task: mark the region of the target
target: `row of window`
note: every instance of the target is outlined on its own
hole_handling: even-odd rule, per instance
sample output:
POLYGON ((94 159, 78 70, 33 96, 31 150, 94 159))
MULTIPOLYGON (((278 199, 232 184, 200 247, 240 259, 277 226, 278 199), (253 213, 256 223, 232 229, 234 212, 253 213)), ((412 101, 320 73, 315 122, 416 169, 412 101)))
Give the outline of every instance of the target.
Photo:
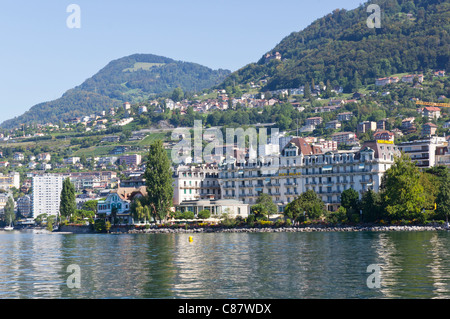
MULTIPOLYGON (((194 194, 199 194, 203 195, 210 194, 211 194, 212 191, 212 194, 216 194, 216 189, 212 189, 208 191, 210 192, 204 193, 202 190, 201 194, 200 192, 198 189, 194 189, 194 194)), ((189 194, 193 194, 192 189, 184 189, 184 193, 185 195, 189 193, 189 194)), ((220 194, 220 189, 218 189, 217 192, 217 194, 220 194)))
MULTIPOLYGON (((186 187, 189 186, 193 186, 198 187, 199 185, 199 181, 194 181, 194 185, 192 182, 193 181, 184 181, 183 185, 186 187)), ((207 182, 206 180, 206 186, 212 186, 216 186, 216 182, 215 180, 211 181, 208 180, 207 182), (210 183, 211 182, 211 185, 210 183)), ((200 181, 200 187, 201 187, 205 186, 205 185, 204 181, 200 181)))

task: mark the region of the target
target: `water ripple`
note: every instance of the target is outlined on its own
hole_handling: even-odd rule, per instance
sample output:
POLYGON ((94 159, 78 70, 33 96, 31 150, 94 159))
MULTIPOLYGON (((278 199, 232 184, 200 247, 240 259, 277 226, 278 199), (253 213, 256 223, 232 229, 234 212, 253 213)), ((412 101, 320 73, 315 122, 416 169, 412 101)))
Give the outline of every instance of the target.
POLYGON ((448 232, 342 233, 243 233, 195 234, 193 243, 188 241, 189 234, 113 235, 90 234, 78 235, 36 234, 23 232, 0 233, 0 298, 262 298, 450 298, 450 253, 448 249, 450 237, 448 232), (368 289, 366 281, 369 274, 365 271, 370 263, 381 266, 381 287, 377 289, 368 289), (81 289, 70 289, 67 285, 68 265, 79 265, 81 273, 81 289))

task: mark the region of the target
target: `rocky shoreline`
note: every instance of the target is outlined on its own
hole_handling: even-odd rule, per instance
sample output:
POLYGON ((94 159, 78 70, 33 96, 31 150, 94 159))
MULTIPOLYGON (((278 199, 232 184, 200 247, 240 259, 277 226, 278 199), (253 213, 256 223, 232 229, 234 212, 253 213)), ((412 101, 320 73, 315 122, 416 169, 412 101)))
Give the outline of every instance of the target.
POLYGON ((169 233, 237 233, 238 233, 285 232, 377 232, 400 231, 445 231, 450 229, 444 225, 427 225, 421 226, 417 225, 405 226, 402 225, 398 226, 391 225, 389 226, 302 226, 280 227, 256 227, 252 228, 248 227, 237 227, 233 228, 219 227, 210 227, 189 229, 177 228, 164 228, 134 229, 124 233, 133 234, 169 233))

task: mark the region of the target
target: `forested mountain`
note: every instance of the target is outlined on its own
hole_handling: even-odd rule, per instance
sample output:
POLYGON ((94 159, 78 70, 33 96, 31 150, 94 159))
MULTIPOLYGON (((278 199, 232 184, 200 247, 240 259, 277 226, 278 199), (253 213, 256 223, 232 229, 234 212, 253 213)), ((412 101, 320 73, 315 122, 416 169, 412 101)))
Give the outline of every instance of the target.
POLYGON ((379 0, 367 2, 350 11, 337 9, 324 17, 317 20, 300 32, 294 32, 282 40, 269 54, 281 53, 281 60, 273 59, 268 61, 264 56, 256 63, 250 64, 231 74, 219 87, 224 87, 236 84, 258 83, 261 79, 267 81, 262 90, 273 90, 283 88, 296 88, 314 80, 315 84, 322 82, 342 86, 348 92, 354 91, 359 83, 366 84, 374 83, 375 78, 403 72, 418 72, 430 69, 441 69, 450 71, 450 2, 446 0, 379 0), (367 12, 367 8, 370 3, 379 4, 381 11, 381 28, 369 28, 366 21, 372 12, 367 12))
POLYGON ((38 104, 22 115, 13 119, 4 122, 0 125, 5 128, 15 127, 20 124, 56 122, 78 116, 84 115, 122 105, 122 103, 128 101, 132 103, 150 98, 154 94, 170 92, 179 87, 186 92, 197 92, 216 85, 223 81, 226 76, 231 72, 227 70, 214 70, 198 64, 173 60, 169 58, 148 54, 136 54, 112 61, 95 75, 87 80, 79 86, 69 90, 60 98, 55 100, 38 104))

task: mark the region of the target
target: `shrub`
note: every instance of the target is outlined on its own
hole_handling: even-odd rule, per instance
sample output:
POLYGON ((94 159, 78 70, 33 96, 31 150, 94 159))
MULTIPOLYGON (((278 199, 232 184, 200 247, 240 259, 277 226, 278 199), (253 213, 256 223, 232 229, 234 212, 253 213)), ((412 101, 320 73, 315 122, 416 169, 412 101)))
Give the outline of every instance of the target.
POLYGON ((237 220, 233 218, 229 218, 227 215, 221 222, 221 225, 225 227, 230 227, 228 228, 236 227, 238 225, 238 221, 237 220))
POLYGON ((360 216, 357 214, 351 214, 350 219, 351 222, 358 223, 360 222, 360 216))
POLYGON ((258 224, 264 227, 270 226, 273 225, 273 222, 265 220, 264 220, 261 219, 257 221, 258 224))
POLYGON ((280 227, 284 225, 286 223, 281 219, 277 219, 275 223, 276 228, 277 227, 280 227))
POLYGON ((203 210, 198 213, 198 218, 202 219, 206 219, 210 218, 211 214, 209 210, 203 210))
POLYGON ((347 210, 342 205, 337 211, 328 213, 327 217, 327 221, 333 224, 345 223, 348 222, 347 215, 347 210))
POLYGON ((101 219, 96 219, 94 223, 94 228, 95 232, 99 233, 103 233, 106 232, 106 225, 105 220, 101 219))
POLYGON ((194 219, 195 217, 195 216, 194 212, 188 211, 184 211, 186 212, 182 213, 182 219, 194 219))
POLYGON ((247 225, 250 227, 254 227, 255 223, 255 216, 252 214, 248 216, 247 221, 247 225))
POLYGON ((174 219, 182 219, 182 217, 183 213, 179 211, 175 211, 173 215, 174 219))

